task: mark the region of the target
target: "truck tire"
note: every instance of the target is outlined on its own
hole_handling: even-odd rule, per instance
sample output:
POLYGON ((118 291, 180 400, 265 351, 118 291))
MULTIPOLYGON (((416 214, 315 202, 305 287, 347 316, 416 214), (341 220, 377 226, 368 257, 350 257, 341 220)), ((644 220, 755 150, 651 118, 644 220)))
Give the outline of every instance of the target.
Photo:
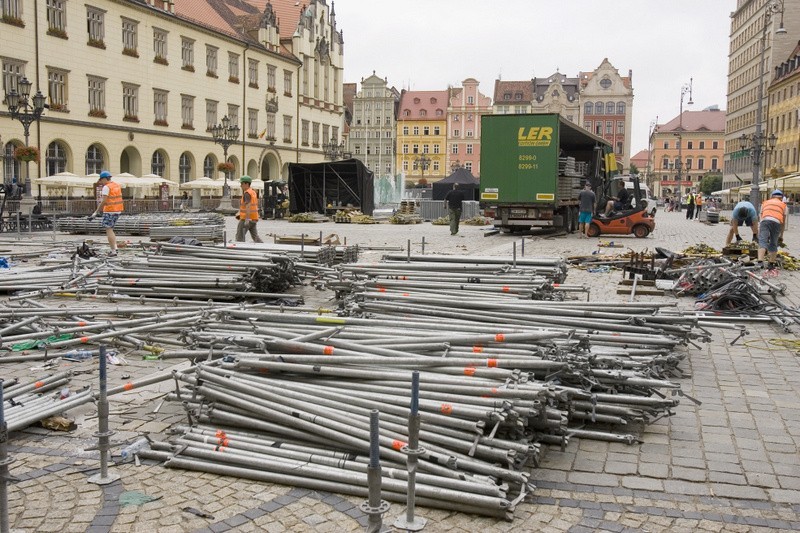
POLYGON ((588 237, 597 237, 599 236, 601 232, 600 228, 596 223, 592 222, 589 226, 587 233, 588 237))
POLYGON ((633 234, 638 238, 644 238, 648 236, 650 232, 650 230, 646 225, 642 224, 636 224, 632 229, 633 234))

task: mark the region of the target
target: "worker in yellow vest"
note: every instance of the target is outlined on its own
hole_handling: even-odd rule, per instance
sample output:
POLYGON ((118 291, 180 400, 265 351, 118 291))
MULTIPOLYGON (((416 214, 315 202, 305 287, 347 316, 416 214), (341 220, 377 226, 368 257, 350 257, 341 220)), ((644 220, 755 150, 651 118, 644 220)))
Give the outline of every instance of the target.
POLYGON ((772 268, 776 266, 775 264, 779 242, 782 242, 783 231, 788 212, 786 204, 782 201, 783 195, 782 191, 776 189, 772 192, 769 200, 764 201, 761 205, 761 213, 758 234, 759 247, 758 252, 758 260, 762 263, 766 255, 769 262, 769 267, 772 268))
POLYGON ((103 216, 101 222, 101 226, 105 229, 108 242, 111 249, 109 256, 117 256, 117 243, 114 228, 120 216, 124 209, 123 203, 121 185, 111 180, 112 174, 108 171, 104 170, 100 174, 98 182, 102 187, 101 194, 102 199, 95 211, 88 218, 90 221, 96 217, 102 212, 103 216))
POLYGON ((256 193, 251 187, 252 177, 245 175, 240 178, 240 183, 242 190, 242 194, 239 211, 236 217, 239 220, 235 237, 237 242, 245 242, 245 234, 249 232, 254 242, 260 243, 264 241, 257 235, 257 223, 259 219, 258 212, 258 201, 256 193))

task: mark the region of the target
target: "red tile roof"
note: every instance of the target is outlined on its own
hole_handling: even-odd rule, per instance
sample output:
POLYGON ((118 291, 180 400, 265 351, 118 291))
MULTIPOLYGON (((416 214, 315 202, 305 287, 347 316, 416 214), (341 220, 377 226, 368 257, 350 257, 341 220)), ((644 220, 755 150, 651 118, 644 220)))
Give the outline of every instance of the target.
POLYGON ((657 126, 657 132, 681 131, 681 126, 683 131, 696 132, 708 131, 711 132, 725 132, 726 111, 722 110, 713 110, 709 109, 701 111, 683 111, 682 126, 681 124, 681 115, 677 116, 668 122, 657 126))
POLYGON ((493 102, 497 105, 519 103, 530 103, 533 99, 533 84, 531 80, 523 81, 509 81, 495 80, 495 84, 493 102), (510 95, 510 99, 505 98, 510 95), (520 98, 516 97, 520 94, 520 98))
POLYGON ((448 104, 448 90, 442 90, 440 91, 403 91, 401 95, 398 120, 444 120, 446 115, 446 111, 448 104))

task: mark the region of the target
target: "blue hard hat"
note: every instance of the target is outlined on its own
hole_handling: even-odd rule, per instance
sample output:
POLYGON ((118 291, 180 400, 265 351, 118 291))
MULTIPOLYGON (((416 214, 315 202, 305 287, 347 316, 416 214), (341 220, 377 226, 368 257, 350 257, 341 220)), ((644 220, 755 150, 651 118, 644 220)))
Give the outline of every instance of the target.
POLYGON ((105 170, 101 172, 99 176, 101 178, 109 178, 109 180, 112 176, 112 174, 108 171, 105 170))
POLYGON ((781 190, 780 190, 777 189, 772 191, 771 196, 783 196, 783 194, 781 190))

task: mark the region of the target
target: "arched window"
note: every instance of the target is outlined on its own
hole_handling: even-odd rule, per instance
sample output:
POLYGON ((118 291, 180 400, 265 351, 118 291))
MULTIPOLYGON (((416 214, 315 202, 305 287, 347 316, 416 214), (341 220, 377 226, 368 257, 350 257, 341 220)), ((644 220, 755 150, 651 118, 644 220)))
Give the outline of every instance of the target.
POLYGON ((66 149, 58 141, 53 141, 48 146, 46 154, 46 166, 47 176, 52 175, 66 171, 67 158, 66 149))
POLYGON ((191 166, 191 159, 188 152, 184 152, 179 159, 179 182, 184 183, 190 180, 191 166))
POLYGON ((585 105, 585 109, 584 111, 585 115, 591 115, 593 114, 594 106, 592 102, 586 102, 585 105))
POLYGON ((155 151, 151 159, 151 173, 155 174, 159 176, 164 177, 165 165, 165 159, 163 153, 160 151, 155 151))
POLYGON ((215 169, 216 166, 214 157, 210 155, 207 155, 204 160, 203 167, 203 172, 205 177, 209 177, 214 178, 216 174, 215 169))
POLYGON ((615 103, 613 102, 607 102, 606 107, 606 114, 614 114, 615 112, 615 103))
POLYGON ((10 184, 15 180, 19 183, 21 175, 21 163, 13 157, 16 146, 13 143, 9 142, 4 146, 3 154, 4 152, 4 184, 10 184))
POLYGON ((602 115, 603 113, 604 108, 604 104, 601 102, 597 102, 595 105, 595 114, 602 115))
POLYGON ((86 174, 98 174, 105 168, 103 153, 99 145, 93 143, 87 150, 85 158, 86 158, 86 174))
POLYGON ((617 114, 619 115, 623 115, 625 114, 626 106, 625 102, 618 102, 617 105, 617 114))

